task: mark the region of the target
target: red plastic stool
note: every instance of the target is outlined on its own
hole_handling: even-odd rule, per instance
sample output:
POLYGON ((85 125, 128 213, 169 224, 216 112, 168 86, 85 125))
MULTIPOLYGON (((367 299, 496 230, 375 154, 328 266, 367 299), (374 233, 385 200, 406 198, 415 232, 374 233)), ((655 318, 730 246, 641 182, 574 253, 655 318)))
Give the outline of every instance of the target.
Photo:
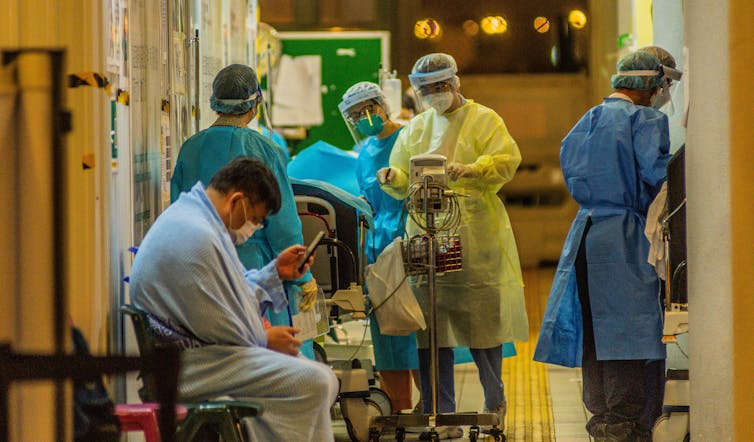
MULTIPOLYGON (((142 404, 115 404, 115 415, 119 418, 122 432, 143 431, 146 442, 161 442, 157 413, 159 409, 159 405, 155 403, 146 403, 142 404)), ((177 405, 175 410, 176 416, 176 422, 180 422, 186 418, 188 411, 184 406, 177 405)))

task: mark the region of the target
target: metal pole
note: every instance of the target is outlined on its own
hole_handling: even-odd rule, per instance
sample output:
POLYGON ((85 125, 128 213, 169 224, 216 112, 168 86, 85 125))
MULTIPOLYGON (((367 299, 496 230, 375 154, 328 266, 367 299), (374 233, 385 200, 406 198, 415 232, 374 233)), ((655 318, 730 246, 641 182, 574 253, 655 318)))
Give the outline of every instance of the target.
POLYGON ((429 422, 429 427, 435 427, 435 417, 437 415, 439 382, 438 352, 437 339, 437 312, 435 286, 435 251, 434 242, 435 238, 434 231, 434 214, 430 212, 429 208, 430 190, 429 186, 431 178, 425 177, 422 191, 423 193, 425 215, 427 231, 427 244, 426 248, 427 252, 428 272, 428 300, 430 308, 430 341, 429 339, 430 361, 431 397, 431 414, 429 422))
POLYGON ((359 260, 357 264, 359 266, 358 273, 358 284, 363 286, 365 277, 365 268, 368 260, 367 253, 367 234, 369 227, 366 220, 366 216, 362 213, 359 217, 359 221, 360 233, 359 238, 360 242, 359 247, 360 251, 359 260))
POLYGON ((430 373, 432 381, 432 416, 437 415, 437 399, 439 387, 439 377, 438 354, 439 350, 437 340, 437 311, 435 287, 435 250, 434 243, 435 239, 434 234, 429 234, 427 244, 429 270, 428 271, 428 291, 430 307, 430 321, 431 325, 430 332, 430 373))
POLYGON ((268 120, 267 122, 270 140, 272 140, 272 122, 271 109, 273 101, 273 88, 272 84, 273 80, 272 64, 271 59, 271 45, 272 44, 268 43, 266 52, 267 60, 267 87, 268 99, 269 105, 267 105, 267 112, 268 120))
POLYGON ((194 60, 195 82, 195 104, 194 102, 195 110, 195 131, 197 132, 201 129, 200 126, 200 62, 199 29, 195 29, 194 46, 194 60))

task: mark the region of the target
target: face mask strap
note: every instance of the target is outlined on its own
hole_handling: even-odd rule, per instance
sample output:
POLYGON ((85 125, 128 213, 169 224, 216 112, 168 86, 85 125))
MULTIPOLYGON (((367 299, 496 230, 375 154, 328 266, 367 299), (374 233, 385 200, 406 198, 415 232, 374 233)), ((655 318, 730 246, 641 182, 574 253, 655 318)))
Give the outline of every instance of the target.
POLYGON ((366 116, 368 120, 370 127, 374 125, 372 121, 371 115, 368 108, 365 109, 366 113, 366 116))
POLYGON ((244 214, 244 224, 242 224, 242 226, 245 225, 248 220, 247 213, 243 199, 243 196, 241 199, 242 207, 244 214))

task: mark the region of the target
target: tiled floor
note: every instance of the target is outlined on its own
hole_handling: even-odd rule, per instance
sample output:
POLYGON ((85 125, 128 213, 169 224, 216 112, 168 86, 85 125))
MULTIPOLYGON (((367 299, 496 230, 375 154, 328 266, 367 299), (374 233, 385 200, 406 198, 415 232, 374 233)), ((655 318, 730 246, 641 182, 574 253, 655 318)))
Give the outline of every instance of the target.
MULTIPOLYGON (((550 268, 525 270, 524 275, 525 290, 530 324, 530 342, 516 344, 518 356, 504 360, 503 375, 508 403, 508 413, 506 421, 506 434, 509 442, 590 442, 584 427, 588 416, 581 401, 581 375, 579 369, 571 369, 534 362, 532 358, 554 271, 550 268)), ((456 365, 455 370, 457 410, 462 411, 483 411, 483 396, 475 364, 456 365)), ((345 326, 345 331, 354 343, 361 341, 363 326, 357 323, 350 323, 345 326)), ((335 420, 336 442, 345 442, 349 440, 343 421, 335 420)), ((418 440, 418 434, 409 434, 405 440, 418 440)), ((394 440, 387 435, 380 440, 390 442, 394 440)), ((464 428, 464 435, 468 434, 468 428, 464 428)))

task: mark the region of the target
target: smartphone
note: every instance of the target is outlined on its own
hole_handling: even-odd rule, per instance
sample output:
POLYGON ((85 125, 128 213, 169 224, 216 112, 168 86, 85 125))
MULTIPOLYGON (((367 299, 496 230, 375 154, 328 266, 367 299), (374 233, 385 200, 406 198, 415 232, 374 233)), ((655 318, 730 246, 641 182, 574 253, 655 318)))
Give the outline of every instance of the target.
POLYGON ((315 236, 311 243, 308 246, 305 254, 301 264, 299 267, 299 272, 302 272, 305 265, 308 261, 311 256, 314 252, 320 242, 324 237, 326 233, 325 231, 319 231, 315 236))

